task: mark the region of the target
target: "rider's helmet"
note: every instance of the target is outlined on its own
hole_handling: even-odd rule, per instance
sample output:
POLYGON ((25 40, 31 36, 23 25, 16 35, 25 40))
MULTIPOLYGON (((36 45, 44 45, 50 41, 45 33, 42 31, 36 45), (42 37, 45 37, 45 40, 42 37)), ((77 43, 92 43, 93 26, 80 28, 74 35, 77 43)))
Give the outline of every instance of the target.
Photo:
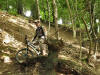
POLYGON ((40 20, 34 20, 34 22, 36 26, 40 26, 40 20))
POLYGON ((40 20, 34 20, 34 23, 40 23, 40 20))

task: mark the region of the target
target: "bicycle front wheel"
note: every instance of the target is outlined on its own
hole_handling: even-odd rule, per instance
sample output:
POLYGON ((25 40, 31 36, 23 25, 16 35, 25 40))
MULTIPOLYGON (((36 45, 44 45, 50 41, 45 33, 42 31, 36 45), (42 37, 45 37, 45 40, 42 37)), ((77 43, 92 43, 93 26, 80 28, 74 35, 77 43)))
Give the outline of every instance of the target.
POLYGON ((33 57, 33 55, 32 51, 26 48, 19 50, 16 54, 16 60, 20 63, 25 63, 26 62, 33 57))

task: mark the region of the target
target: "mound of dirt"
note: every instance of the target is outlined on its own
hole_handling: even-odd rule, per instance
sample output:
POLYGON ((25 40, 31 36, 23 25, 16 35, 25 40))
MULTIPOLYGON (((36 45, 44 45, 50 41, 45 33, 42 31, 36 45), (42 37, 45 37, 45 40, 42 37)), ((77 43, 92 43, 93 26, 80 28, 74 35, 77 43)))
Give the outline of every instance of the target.
POLYGON ((18 74, 25 75, 33 75, 31 74, 40 75, 53 75, 62 73, 60 74, 65 75, 69 74, 76 75, 95 75, 95 73, 94 68, 89 66, 86 62, 85 59, 88 53, 88 49, 82 47, 80 51, 80 46, 79 46, 65 42, 66 41, 59 40, 53 39, 55 38, 48 37, 48 45, 49 53, 48 57, 39 57, 31 59, 29 64, 27 65, 23 64, 18 64, 15 59, 15 55, 18 50, 23 47, 24 47, 24 40, 26 33, 28 36, 29 40, 31 40, 34 34, 34 32, 35 28, 33 24, 28 23, 28 22, 29 21, 22 17, 18 17, 7 14, 9 13, 4 12, 0 12, 0 64, 2 64, 2 66, 0 66, 0 68, 4 68, 2 69, 4 70, 0 69, 0 74, 5 75, 18 74), (5 57, 10 59, 12 62, 11 61, 9 66, 9 64, 5 64, 4 61, 5 57))

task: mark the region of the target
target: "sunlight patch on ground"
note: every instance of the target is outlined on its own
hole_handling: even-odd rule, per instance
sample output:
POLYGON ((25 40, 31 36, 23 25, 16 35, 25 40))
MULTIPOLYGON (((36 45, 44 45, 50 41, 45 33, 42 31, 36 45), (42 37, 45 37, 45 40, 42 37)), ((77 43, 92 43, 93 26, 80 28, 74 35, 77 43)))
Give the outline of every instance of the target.
POLYGON ((0 72, 0 75, 2 75, 2 72, 0 72))
MULTIPOLYGON (((37 27, 33 24, 28 22, 28 20, 27 20, 22 17, 23 18, 20 17, 12 16, 8 14, 5 12, 0 12, 0 16, 3 20, 4 17, 5 19, 6 20, 17 25, 18 26, 20 26, 26 29, 29 29, 29 31, 32 27, 33 29, 37 27)), ((29 14, 29 11, 28 12, 29 14)))
POLYGON ((33 27, 35 29, 38 27, 34 26, 36 25, 31 23, 29 25, 33 27))
POLYGON ((26 29, 30 29, 29 28, 28 24, 26 24, 26 20, 20 19, 22 18, 17 18, 15 19, 14 17, 10 17, 8 20, 8 21, 20 26, 26 29))
POLYGON ((9 56, 3 56, 0 58, 4 60, 4 63, 10 64, 12 61, 9 56))
POLYGON ((0 16, 3 17, 7 16, 5 14, 1 14, 0 16))
POLYGON ((3 44, 9 46, 17 48, 17 49, 22 47, 23 45, 23 43, 16 40, 15 39, 15 38, 6 32, 3 31, 2 36, 3 34, 3 44))
MULTIPOLYGON (((5 19, 5 21, 8 21, 12 24, 19 27, 20 28, 21 27, 29 30, 33 28, 33 30, 36 26, 34 24, 30 23, 28 23, 28 20, 27 20, 22 17, 23 18, 20 17, 12 16, 8 14, 5 12, 0 12, 0 15, 1 19, 5 19)), ((1 30, 0 28, 0 33, 1 35, 0 36, 2 35, 2 37, 0 37, 1 38, 2 41, 0 41, 4 44, 2 45, 14 47, 18 49, 22 47, 23 47, 23 43, 19 41, 18 41, 13 37, 15 36, 12 36, 6 32, 1 30)))
POLYGON ((68 60, 69 60, 80 65, 82 65, 82 63, 80 63, 80 60, 78 64, 77 61, 73 59, 73 58, 69 56, 61 55, 59 53, 58 57, 59 59, 68 60))
POLYGON ((18 22, 14 19, 10 18, 10 19, 7 20, 14 23, 18 22))
POLYGON ((7 44, 15 40, 14 39, 14 38, 8 34, 6 34, 4 38, 3 43, 6 43, 7 44))
POLYGON ((71 57, 67 57, 63 55, 58 55, 58 58, 66 60, 71 59, 71 57))
POLYGON ((2 50, 2 53, 9 54, 10 56, 10 51, 6 51, 2 50))

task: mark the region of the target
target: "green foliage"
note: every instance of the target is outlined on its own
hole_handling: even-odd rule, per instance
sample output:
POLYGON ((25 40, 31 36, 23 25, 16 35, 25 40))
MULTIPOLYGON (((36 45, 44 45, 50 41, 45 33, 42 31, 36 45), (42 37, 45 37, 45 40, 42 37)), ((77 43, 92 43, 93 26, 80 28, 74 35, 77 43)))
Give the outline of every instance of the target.
POLYGON ((37 19, 38 17, 38 12, 36 4, 36 1, 34 0, 34 1, 31 6, 31 10, 33 19, 37 19))
POLYGON ((9 10, 8 13, 16 16, 17 15, 18 15, 16 11, 17 10, 12 9, 14 10, 9 10))
MULTIPOLYGON (((82 21, 81 22, 81 17, 85 17, 84 18, 88 26, 90 26, 90 18, 89 7, 89 3, 88 5, 89 1, 87 0, 69 0, 69 4, 71 8, 73 18, 76 25, 76 28, 84 28, 84 25, 82 21)), ((70 23, 71 21, 69 12, 66 2, 66 0, 56 0, 57 4, 58 12, 58 19, 62 19, 63 20, 63 24, 65 25, 70 23)), ((48 7, 47 3, 48 5, 49 4, 50 10, 50 21, 53 22, 53 11, 52 0, 48 0, 50 2, 48 3, 47 2, 47 0, 43 0, 39 0, 40 13, 41 17, 42 20, 49 21, 48 17, 49 17, 47 5, 48 7)), ((17 15, 17 0, 4 0, 0 0, 0 9, 2 10, 6 10, 7 5, 7 1, 8 1, 8 3, 9 11, 8 11, 10 14, 17 15)), ((32 12, 32 16, 35 20, 37 17, 37 10, 36 3, 35 1, 37 0, 22 0, 23 6, 23 12, 25 12, 27 10, 31 10, 32 12)), ((100 20, 100 16, 99 12, 100 14, 100 8, 99 10, 100 5, 100 1, 99 0, 95 0, 95 5, 94 12, 95 18, 100 20)), ((92 0, 93 3, 94 0, 92 0)))

